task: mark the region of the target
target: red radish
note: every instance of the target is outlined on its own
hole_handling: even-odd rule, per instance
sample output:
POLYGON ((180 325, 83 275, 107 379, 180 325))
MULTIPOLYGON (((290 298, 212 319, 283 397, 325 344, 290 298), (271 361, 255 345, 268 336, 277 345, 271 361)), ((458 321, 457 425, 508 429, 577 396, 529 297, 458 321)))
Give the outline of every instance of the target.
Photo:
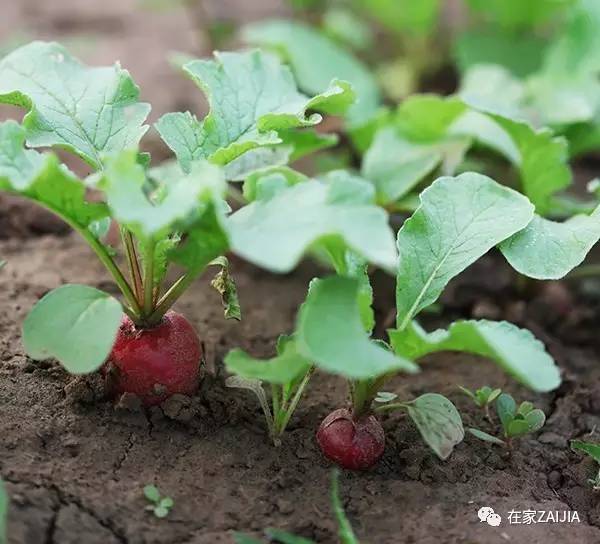
POLYGON ((320 425, 316 435, 318 443, 324 455, 345 469, 360 470, 369 468, 375 464, 383 454, 385 446, 385 436, 384 431, 378 420, 373 415, 369 415, 354 419, 351 412, 347 409, 338 409, 327 416, 320 425))
POLYGON ((128 316, 123 317, 116 341, 105 367, 105 374, 107 378, 107 388, 116 394, 131 393, 137 395, 146 406, 159 404, 173 394, 193 395, 197 390, 199 381, 201 350, 199 339, 192 325, 180 314, 170 310, 164 316, 159 324, 151 328, 138 328, 128 316))

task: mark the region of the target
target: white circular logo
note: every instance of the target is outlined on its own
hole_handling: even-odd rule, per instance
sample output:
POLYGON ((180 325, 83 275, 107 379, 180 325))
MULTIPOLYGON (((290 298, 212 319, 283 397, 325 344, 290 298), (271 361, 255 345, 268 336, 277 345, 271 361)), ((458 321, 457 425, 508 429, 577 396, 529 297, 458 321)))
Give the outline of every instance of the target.
POLYGON ((492 507, 483 506, 478 511, 478 517, 481 522, 487 522, 491 526, 496 527, 501 524, 501 516, 495 513, 492 507))

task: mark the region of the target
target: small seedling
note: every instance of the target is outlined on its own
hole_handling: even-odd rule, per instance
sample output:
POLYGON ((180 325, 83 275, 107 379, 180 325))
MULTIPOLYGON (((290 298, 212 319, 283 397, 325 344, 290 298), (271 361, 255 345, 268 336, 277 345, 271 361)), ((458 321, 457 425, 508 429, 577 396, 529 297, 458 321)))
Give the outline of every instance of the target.
POLYGON ((151 511, 158 518, 165 518, 170 512, 175 503, 172 498, 167 496, 163 497, 158 488, 154 485, 148 485, 144 487, 143 492, 145 497, 151 504, 146 506, 146 510, 151 511))
POLYGON ((473 400, 473 401, 478 407, 483 408, 487 419, 491 421, 491 418, 489 410, 490 405, 496 400, 501 393, 501 389, 497 388, 493 389, 488 386, 485 386, 473 392, 467 388, 459 386, 459 389, 466 395, 473 400))
MULTIPOLYGON (((338 533, 340 544, 360 544, 345 513, 340 499, 339 490, 339 474, 337 470, 332 471, 331 494, 331 503, 338 525, 338 533)), ((264 532, 268 543, 289 544, 316 544, 311 540, 296 536, 286 532, 274 529, 266 529, 264 532)), ((263 544, 263 541, 248 536, 240 533, 235 533, 234 538, 236 544, 263 544)))
POLYGON ((504 393, 496 399, 496 411, 502 426, 503 439, 494 436, 477 429, 469 429, 470 433, 478 438, 488 442, 506 446, 511 448, 513 439, 522 436, 536 432, 542 428, 545 422, 545 415, 543 411, 534 407, 533 403, 526 401, 523 402, 517 407, 515 400, 511 395, 504 393))
POLYGON ((599 492, 600 488, 600 444, 591 443, 579 440, 572 440, 570 444, 573 451, 583 452, 593 459, 599 467, 596 476, 588 480, 594 490, 599 492))

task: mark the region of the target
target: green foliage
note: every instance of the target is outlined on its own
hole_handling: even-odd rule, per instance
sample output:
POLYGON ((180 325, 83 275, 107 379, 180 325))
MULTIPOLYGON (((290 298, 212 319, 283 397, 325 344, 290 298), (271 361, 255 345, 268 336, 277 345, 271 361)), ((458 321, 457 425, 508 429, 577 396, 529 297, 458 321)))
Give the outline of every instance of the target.
POLYGON ((28 112, 23 121, 27 134, 27 145, 34 147, 58 146, 71 150, 97 169, 102 165, 102 154, 116 152, 136 146, 148 127, 143 124, 150 110, 150 105, 138 102, 139 90, 128 73, 117 64, 113 67, 87 68, 74 58, 61 46, 55 43, 33 42, 14 51, 0 61, 0 103, 12 104, 26 108, 28 112))
POLYGON ((144 496, 151 504, 146 507, 146 510, 153 512, 154 516, 160 519, 167 517, 174 505, 172 497, 162 496, 158 488, 154 485, 146 485, 143 489, 144 496))
POLYGON ((502 393, 496 401, 496 411, 502 425, 505 438, 509 440, 516 437, 535 432, 542 428, 545 422, 545 414, 539 409, 535 409, 532 403, 527 401, 522 402, 518 407, 510 394, 502 393))
POLYGON ((546 22, 575 3, 576 0, 528 0, 524 2, 520 0, 467 0, 470 7, 477 12, 481 12, 483 16, 502 26, 510 28, 528 28, 546 22))
MULTIPOLYGON (((580 440, 571 440, 570 444, 572 451, 583 452, 595 461, 597 465, 600 465, 600 445, 595 443, 588 442, 580 440)), ((600 469, 598 469, 595 477, 588 480, 588 481, 596 491, 600 489, 600 469)))
POLYGON ((103 292, 93 288, 81 285, 65 285, 50 292, 37 303, 27 317, 23 325, 23 340, 27 355, 36 360, 42 360, 54 357, 72 374, 84 374, 94 371, 102 365, 111 351, 121 321, 122 307, 117 300, 103 292))
POLYGON ((428 34, 433 31, 438 19, 438 14, 442 3, 438 0, 420 0, 416 2, 409 0, 353 0, 354 4, 389 30, 400 36, 408 33, 416 36, 428 34))
POLYGON ((308 250, 326 242, 341 248, 350 248, 368 261, 390 271, 395 268, 397 256, 391 231, 384 211, 373 204, 374 194, 367 183, 345 174, 330 183, 315 180, 297 183, 290 188, 280 187, 287 182, 279 179, 276 186, 285 190, 273 190, 272 184, 261 200, 255 201, 231 215, 227 222, 232 248, 236 253, 251 262, 275 272, 289 272, 308 250))
POLYGON ((326 36, 313 28, 297 22, 281 20, 272 20, 251 24, 244 28, 243 37, 249 43, 271 48, 280 54, 284 60, 290 64, 301 90, 310 94, 322 93, 335 78, 350 82, 358 100, 348 111, 348 119, 352 125, 359 125, 369 120, 377 111, 381 102, 380 92, 375 79, 366 66, 326 36))
POLYGON ((485 386, 476 390, 474 392, 466 388, 461 386, 460 388, 463 393, 473 400, 476 405, 481 408, 485 408, 495 401, 497 397, 502 393, 501 389, 497 388, 493 389, 488 386, 485 386))
POLYGON ((183 169, 189 171, 191 163, 199 159, 207 159, 216 164, 225 165, 250 150, 283 143, 278 131, 286 131, 298 127, 308 127, 318 124, 323 118, 316 112, 307 115, 307 111, 341 114, 353 103, 354 95, 347 83, 335 80, 322 87, 310 98, 298 92, 292 73, 274 56, 257 50, 241 53, 215 53, 215 60, 194 60, 185 64, 182 70, 206 93, 211 110, 204 120, 200 121, 190 113, 169 113, 160 118, 156 126, 163 139, 175 153, 183 169))
POLYGON ((543 392, 555 389, 560 383, 560 374, 552 358, 546 351, 542 343, 527 330, 519 328, 507 322, 498 322, 483 320, 456 321, 446 330, 437 330, 428 334, 414 320, 406 329, 389 331, 391 342, 396 353, 411 359, 418 359, 427 354, 446 350, 473 353, 493 360, 506 372, 533 390, 543 392))
POLYGON ((396 296, 398 329, 403 330, 420 311, 436 301, 449 281, 503 240, 527 226, 533 216, 533 208, 526 198, 512 190, 501 186, 485 176, 473 173, 466 173, 454 178, 447 177, 438 179, 420 195, 421 204, 413 216, 406 221, 398 233, 398 247, 400 254, 396 296))
POLYGON ((455 445, 461 442, 465 436, 461 417, 454 405, 448 399, 441 395, 432 393, 427 393, 407 403, 406 408, 408 414, 416 425, 424 440, 439 458, 444 460, 450 455, 455 445))
POLYGON ((297 328, 297 340, 300 352, 321 369, 353 379, 364 379, 376 377, 394 371, 414 372, 417 368, 414 363, 392 353, 371 340, 365 332, 361 321, 358 303, 358 293, 359 285, 357 280, 338 276, 314 281, 305 302, 299 312, 297 328))

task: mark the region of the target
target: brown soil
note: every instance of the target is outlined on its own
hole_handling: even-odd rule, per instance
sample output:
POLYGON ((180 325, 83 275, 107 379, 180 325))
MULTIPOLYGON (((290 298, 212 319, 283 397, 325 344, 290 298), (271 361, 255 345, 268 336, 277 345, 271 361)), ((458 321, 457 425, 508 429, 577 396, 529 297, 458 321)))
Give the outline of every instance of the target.
MULTIPOLYGON (((236 262, 235 270, 245 314, 241 323, 223 321, 217 295, 201 280, 178 306, 199 329, 207 352, 207 372, 199 397, 175 400, 145 413, 127 398, 117 406, 102 398, 102 388, 93 380, 72 379, 56 365, 28 362, 19 341, 19 326, 28 309, 45 291, 70 280, 110 290, 106 276, 76 236, 38 238, 0 242, 0 254, 10 262, 0 277, 0 301, 5 311, 0 318, 1 427, 0 470, 12 498, 9 522, 9 544, 130 543, 197 543, 232 542, 233 530, 259 534, 265 527, 281 527, 324 544, 337 542, 328 494, 331 467, 315 446, 314 431, 326 413, 347 403, 342 380, 317 374, 279 449, 269 443, 254 397, 222 387, 221 357, 237 345, 257 355, 268 355, 278 334, 289 330, 310 278, 316 271, 307 266, 291 277, 271 276, 236 262), (170 518, 160 521, 144 510, 143 486, 153 481, 176 502, 170 518)), ((583 339, 579 345, 563 344, 557 337, 566 320, 561 319, 556 327, 546 321, 545 339, 565 371, 565 383, 556 393, 534 397, 550 417, 540 436, 519 441, 512 456, 468 436, 447 462, 439 462, 422 442, 407 419, 394 415, 383 420, 388 442, 384 458, 375 469, 365 473, 343 473, 340 481, 344 504, 360 539, 373 544, 423 542, 505 542, 556 543, 568 540, 591 544, 600 540, 600 503, 585 481, 593 473, 593 465, 568 451, 567 440, 593 431, 600 423, 600 389, 593 340, 583 339), (503 525, 497 529, 478 522, 476 511, 482 505, 490 505, 505 518, 509 510, 578 510, 581 524, 503 525)), ((462 411, 466 425, 492 430, 456 389, 456 383, 475 388, 486 383, 504 387, 520 398, 531 397, 490 364, 469 355, 441 355, 428 359, 420 376, 399 378, 389 387, 407 399, 430 390, 448 395, 462 411)), ((515 303, 498 304, 509 292, 498 278, 492 291, 475 280, 489 276, 485 267, 498 264, 492 257, 475 269, 469 280, 453 284, 446 301, 449 314, 515 313, 515 303), (485 305, 480 290, 485 287, 490 295, 485 305)), ((536 329, 536 316, 550 314, 545 304, 562 300, 545 289, 516 317, 536 329)), ((387 314, 392 283, 378 276, 379 315, 387 314)))

